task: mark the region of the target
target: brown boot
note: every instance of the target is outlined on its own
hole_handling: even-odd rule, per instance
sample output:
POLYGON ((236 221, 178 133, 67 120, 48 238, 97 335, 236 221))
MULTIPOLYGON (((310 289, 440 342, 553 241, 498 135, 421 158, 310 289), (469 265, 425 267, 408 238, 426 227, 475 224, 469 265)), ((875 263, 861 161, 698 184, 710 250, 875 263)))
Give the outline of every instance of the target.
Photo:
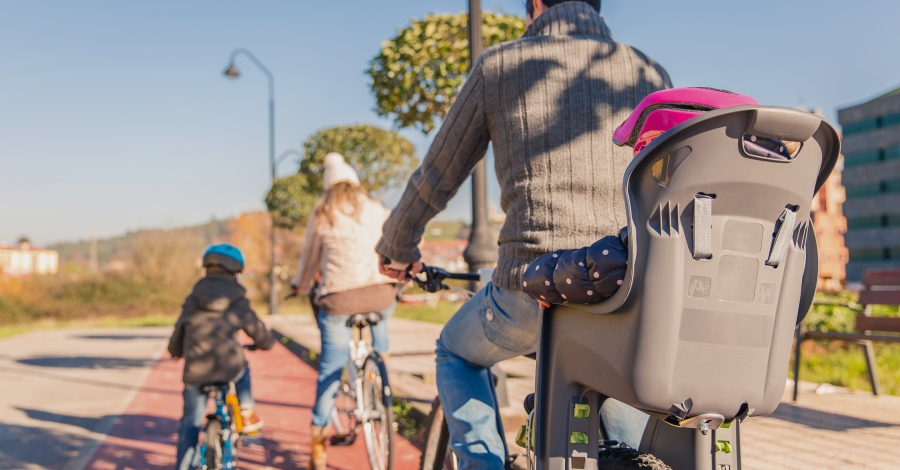
POLYGON ((242 410, 241 414, 243 426, 241 432, 243 434, 256 434, 263 428, 264 422, 255 411, 255 409, 249 409, 247 410, 242 410))
POLYGON ((318 426, 312 426, 311 430, 312 445, 310 470, 326 470, 326 453, 325 449, 326 433, 326 429, 318 426))

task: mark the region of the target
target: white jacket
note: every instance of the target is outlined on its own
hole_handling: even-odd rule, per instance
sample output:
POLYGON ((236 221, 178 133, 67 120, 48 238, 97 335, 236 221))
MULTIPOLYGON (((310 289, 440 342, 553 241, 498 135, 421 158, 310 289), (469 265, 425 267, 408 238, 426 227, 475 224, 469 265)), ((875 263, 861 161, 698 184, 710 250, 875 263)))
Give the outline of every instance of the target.
POLYGON ((333 225, 312 215, 307 225, 304 245, 293 284, 302 292, 306 292, 312 287, 317 273, 322 273, 316 295, 316 299, 331 293, 382 284, 389 284, 397 281, 379 273, 378 266, 379 260, 374 248, 382 235, 382 227, 390 212, 378 201, 366 196, 357 219, 338 210, 335 216, 333 225))

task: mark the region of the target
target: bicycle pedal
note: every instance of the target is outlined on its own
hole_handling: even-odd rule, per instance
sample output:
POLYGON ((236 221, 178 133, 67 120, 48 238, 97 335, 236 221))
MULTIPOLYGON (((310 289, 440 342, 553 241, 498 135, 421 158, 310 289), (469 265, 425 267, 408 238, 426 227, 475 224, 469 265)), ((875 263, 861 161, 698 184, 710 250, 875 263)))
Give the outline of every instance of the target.
POLYGON ((357 435, 349 434, 347 435, 336 435, 330 437, 330 444, 333 446, 351 446, 355 441, 357 435))

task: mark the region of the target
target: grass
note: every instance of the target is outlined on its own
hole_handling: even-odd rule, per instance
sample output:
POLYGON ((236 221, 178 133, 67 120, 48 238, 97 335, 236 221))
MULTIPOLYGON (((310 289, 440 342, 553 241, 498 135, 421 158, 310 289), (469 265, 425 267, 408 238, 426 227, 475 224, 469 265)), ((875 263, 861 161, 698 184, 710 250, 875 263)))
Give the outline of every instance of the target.
MULTIPOLYGON (((831 384, 858 390, 870 390, 862 348, 855 344, 842 341, 811 341, 805 341, 802 347, 800 380, 831 384)), ((853 330, 856 309, 831 305, 816 305, 809 313, 804 321, 805 328, 826 331, 847 332, 853 330)), ((900 344, 888 344, 875 342, 876 367, 878 371, 883 393, 895 395, 900 394, 900 344)), ((846 303, 851 307, 858 308, 856 295, 848 292, 831 295, 817 294, 817 300, 846 303)), ((900 316, 900 308, 885 306, 873 306, 872 315, 876 316, 895 317, 900 316)))
MULTIPOLYGON (((858 345, 841 341, 806 341, 803 346, 800 376, 801 380, 819 383, 828 383, 857 390, 870 391, 870 387, 862 348, 858 345)), ((876 362, 882 393, 894 395, 900 394, 900 344, 886 344, 875 342, 876 362)))
POLYGON ((456 312, 462 304, 460 303, 453 303, 442 300, 438 302, 436 306, 430 306, 426 304, 398 304, 394 316, 402 318, 427 322, 443 324, 447 322, 456 312))
POLYGON ((123 318, 112 316, 107 316, 87 319, 66 321, 44 320, 34 322, 10 325, 0 326, 0 338, 8 337, 33 331, 53 329, 72 328, 115 327, 136 327, 173 326, 178 317, 171 315, 152 314, 144 316, 123 318))

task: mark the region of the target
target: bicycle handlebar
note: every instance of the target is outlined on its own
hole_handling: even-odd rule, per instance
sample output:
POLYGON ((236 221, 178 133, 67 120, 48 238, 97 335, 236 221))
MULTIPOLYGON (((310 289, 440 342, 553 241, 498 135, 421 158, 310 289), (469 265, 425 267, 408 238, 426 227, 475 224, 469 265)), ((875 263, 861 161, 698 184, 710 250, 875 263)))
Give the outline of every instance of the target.
MULTIPOLYGON (((469 281, 477 282, 481 281, 481 276, 477 273, 454 273, 445 271, 447 276, 445 277, 448 279, 462 280, 469 281)), ((434 269, 439 269, 438 267, 434 269)))
POLYGON ((448 290, 451 288, 442 282, 446 279, 451 279, 478 282, 485 282, 480 273, 452 273, 440 268, 422 264, 422 270, 416 275, 412 275, 408 269, 407 273, 410 278, 421 288, 431 293, 435 293, 441 290, 448 290), (426 275, 424 280, 418 276, 422 274, 426 275))

